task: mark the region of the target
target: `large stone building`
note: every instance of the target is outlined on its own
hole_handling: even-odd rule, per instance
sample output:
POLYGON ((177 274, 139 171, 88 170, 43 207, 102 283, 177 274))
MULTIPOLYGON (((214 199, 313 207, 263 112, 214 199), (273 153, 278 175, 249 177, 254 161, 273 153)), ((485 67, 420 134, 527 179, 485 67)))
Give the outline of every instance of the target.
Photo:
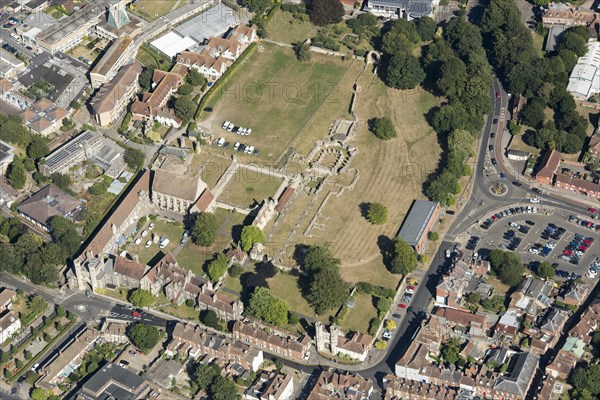
POLYGON ((140 63, 137 62, 127 65, 121 68, 114 78, 108 83, 101 86, 92 99, 90 104, 95 121, 101 126, 109 126, 118 120, 118 119, 125 111, 129 102, 136 96, 140 89, 138 81, 139 75, 141 73, 142 67, 140 63))
POLYGON ((175 212, 181 214, 186 214, 196 202, 206 187, 205 183, 198 178, 176 174, 159 169, 153 172, 152 191, 152 204, 161 209, 175 212))
POLYGON ((99 88, 100 86, 109 82, 114 78, 121 67, 132 62, 135 58, 136 48, 135 44, 132 38, 128 36, 121 36, 113 41, 103 55, 90 72, 90 81, 93 88, 99 88))
POLYGON ((354 374, 350 372, 341 373, 333 370, 322 371, 317 378, 313 387, 308 395, 307 400, 320 400, 339 399, 366 400, 371 399, 375 386, 372 380, 364 378, 358 374, 354 374))
POLYGON ((261 327, 254 326, 250 323, 238 320, 233 324, 233 335, 236 339, 249 344, 257 346, 266 350, 267 352, 280 354, 286 357, 298 360, 303 360, 309 351, 311 342, 309 336, 303 336, 296 338, 289 335, 282 335, 268 332, 261 327))
POLYGON ((367 334, 355 332, 345 335, 337 325, 333 324, 328 328, 321 322, 317 321, 315 324, 316 334, 315 339, 318 352, 325 352, 334 355, 346 356, 362 362, 366 360, 369 351, 372 347, 373 337, 367 334))

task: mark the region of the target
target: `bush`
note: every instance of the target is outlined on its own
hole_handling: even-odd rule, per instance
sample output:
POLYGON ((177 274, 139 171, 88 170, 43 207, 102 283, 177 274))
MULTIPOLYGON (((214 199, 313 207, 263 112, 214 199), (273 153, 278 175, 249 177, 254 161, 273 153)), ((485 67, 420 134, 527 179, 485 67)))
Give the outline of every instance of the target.
POLYGON ((187 307, 193 308, 195 305, 195 301, 192 299, 187 299, 185 303, 187 307))
POLYGON ((376 118, 372 123, 371 132, 377 137, 382 140, 388 140, 396 137, 397 135, 396 130, 393 123, 390 118, 386 117, 382 117, 380 118, 376 118))
POLYGON ((194 89, 192 85, 187 83, 185 83, 179 87, 177 91, 178 94, 183 95, 187 95, 191 93, 194 89))
POLYGON ((229 275, 234 278, 237 278, 241 276, 243 270, 241 266, 237 264, 233 264, 229 269, 229 275))
POLYGON ((375 336, 379 327, 381 323, 381 320, 378 318, 374 318, 370 320, 369 324, 368 333, 373 336, 375 336))
POLYGON ((383 204, 379 203, 369 203, 367 213, 367 218, 371 224, 380 225, 387 223, 387 208, 383 204))

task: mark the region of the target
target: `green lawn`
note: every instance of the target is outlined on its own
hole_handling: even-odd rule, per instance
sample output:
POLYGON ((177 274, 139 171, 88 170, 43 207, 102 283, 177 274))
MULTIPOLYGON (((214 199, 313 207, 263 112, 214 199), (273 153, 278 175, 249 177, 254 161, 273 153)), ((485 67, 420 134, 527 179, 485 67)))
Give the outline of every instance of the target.
POLYGON ((281 178, 261 173, 251 169, 239 168, 236 172, 227 185, 218 200, 225 203, 246 208, 250 208, 263 201, 265 198, 272 197, 282 182, 281 178))
MULTIPOLYGON (((267 280, 269 287, 275 295, 286 302, 289 306, 290 310, 302 315, 313 318, 317 318, 313 310, 308 303, 302 296, 297 282, 297 278, 290 275, 279 273, 276 276, 267 280)), ((317 317, 321 320, 326 320, 338 310, 333 310, 325 314, 317 317)))
POLYGON ((267 30, 270 38, 277 41, 291 44, 303 41, 311 37, 316 33, 318 28, 309 21, 303 21, 293 18, 293 14, 291 13, 279 10, 275 15, 273 19, 268 23, 267 30))
POLYGON ((223 89, 214 94, 207 105, 213 108, 213 113, 203 115, 210 119, 200 122, 203 126, 216 132, 232 143, 239 141, 241 137, 232 132, 225 132, 220 128, 224 120, 232 121, 237 125, 253 129, 251 135, 244 138, 243 142, 260 150, 259 156, 264 160, 273 161, 288 149, 291 141, 321 106, 325 100, 335 101, 329 97, 335 94, 335 87, 351 63, 340 59, 314 54, 310 62, 298 62, 292 50, 263 42, 264 49, 254 52, 244 64, 235 71, 223 89))
POLYGON ((191 307, 186 306, 184 302, 184 304, 177 306, 174 305, 162 306, 158 308, 161 311, 174 316, 178 318, 190 320, 199 322, 199 315, 198 311, 191 307))
POLYGON ((199 176, 207 185, 210 189, 213 189, 218 181, 225 172, 231 163, 231 159, 208 153, 210 152, 202 151, 198 154, 194 155, 190 169, 194 176, 199 176))
POLYGON ((214 244, 209 247, 203 247, 195 245, 190 239, 176 257, 181 267, 191 270, 198 275, 204 276, 203 266, 206 260, 210 259, 215 252, 220 252, 229 247, 233 238, 239 241, 239 236, 246 215, 235 213, 222 209, 217 209, 215 213, 218 223, 220 227, 214 244))
POLYGON ((355 295, 355 306, 349 310, 340 327, 345 331, 350 331, 367 332, 370 320, 377 316, 377 311, 373 304, 373 298, 371 295, 363 294, 355 295))
MULTIPOLYGON (((157 221, 154 228, 150 234, 142 239, 142 242, 138 245, 136 245, 132 242, 129 247, 130 254, 138 254, 139 258, 139 262, 147 264, 161 253, 166 253, 176 248, 181 240, 184 230, 183 225, 174 223, 161 221, 157 221), (153 243, 149 248, 145 249, 145 244, 148 240, 152 240, 152 235, 157 235, 163 238, 165 237, 169 239, 169 244, 163 249, 159 249, 158 244, 153 243)), ((134 239, 141 237, 141 230, 134 239)))
MULTIPOLYGON (((139 0, 132 8, 133 13, 136 14, 149 21, 153 21, 164 15, 168 14, 178 2, 177 0, 139 0)), ((178 8, 186 4, 188 0, 181 0, 177 6, 178 8)))
MULTIPOLYGON (((237 292, 240 294, 243 288, 240 281, 240 278, 238 277, 235 278, 228 275, 228 276, 224 278, 223 283, 224 287, 237 292)), ((226 294, 230 295, 232 294, 228 293, 226 294)))

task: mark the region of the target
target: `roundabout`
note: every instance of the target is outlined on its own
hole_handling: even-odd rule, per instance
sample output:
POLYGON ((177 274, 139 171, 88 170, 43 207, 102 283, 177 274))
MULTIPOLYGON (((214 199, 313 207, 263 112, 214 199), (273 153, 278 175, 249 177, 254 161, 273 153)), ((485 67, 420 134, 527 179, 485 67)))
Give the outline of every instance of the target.
POLYGON ((495 184, 494 182, 490 188, 490 193, 495 196, 504 196, 508 193, 508 189, 507 185, 501 182, 496 182, 495 184))

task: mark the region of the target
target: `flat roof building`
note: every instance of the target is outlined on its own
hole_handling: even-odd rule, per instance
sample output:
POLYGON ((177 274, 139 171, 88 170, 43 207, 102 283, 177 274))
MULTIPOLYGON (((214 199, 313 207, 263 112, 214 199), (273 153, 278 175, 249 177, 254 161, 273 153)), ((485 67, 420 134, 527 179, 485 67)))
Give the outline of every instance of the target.
POLYGON ((365 9, 376 15, 381 15, 393 18, 401 18, 409 20, 426 16, 432 16, 435 6, 439 5, 439 0, 368 0, 365 9))
POLYGON ((8 78, 16 76, 18 72, 22 71, 25 67, 25 63, 19 59, 9 52, 2 48, 0 48, 0 77, 6 77, 8 78))
POLYGON ((432 229, 436 222, 439 214, 439 203, 430 201, 419 200, 415 200, 404 221, 398 235, 401 238, 414 248, 416 252, 420 253, 423 249, 423 245, 427 238, 428 233, 432 229))
POLYGON ((567 89, 576 100, 585 101, 591 97, 600 94, 600 42, 596 41, 587 43, 588 51, 584 56, 580 57, 577 64, 571 73, 567 89))
POLYGON ((135 57, 135 45, 132 38, 128 36, 121 36, 112 42, 100 60, 96 64, 90 73, 90 81, 93 88, 98 88, 103 84, 110 82, 115 76, 121 67, 134 61, 135 57))
POLYGON ((143 392, 147 390, 149 385, 144 379, 133 372, 119 366, 111 362, 108 362, 95 373, 92 376, 70 399, 73 400, 129 400, 140 399, 143 392))
POLYGON ((72 166, 81 162, 89 158, 101 148, 102 144, 101 138, 92 131, 86 131, 69 141, 46 157, 45 162, 41 168, 41 172, 48 176, 54 173, 67 173, 72 166))
POLYGON ((10 163, 11 163, 14 157, 14 148, 7 143, 3 141, 0 140, 0 170, 1 170, 3 174, 10 163))

